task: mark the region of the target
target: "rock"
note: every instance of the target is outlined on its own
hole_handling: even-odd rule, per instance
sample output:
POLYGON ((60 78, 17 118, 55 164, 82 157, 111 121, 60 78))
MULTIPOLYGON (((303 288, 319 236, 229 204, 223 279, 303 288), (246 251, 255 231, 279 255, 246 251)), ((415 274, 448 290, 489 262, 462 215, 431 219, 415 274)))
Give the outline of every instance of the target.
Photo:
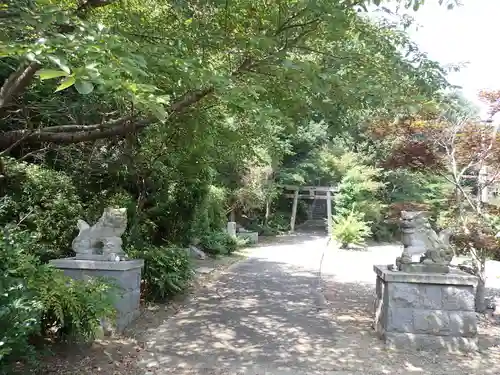
POLYGON ((202 267, 197 268, 196 271, 198 273, 204 274, 208 274, 214 271, 215 269, 216 268, 202 266, 202 267))
POLYGON ((494 297, 488 297, 484 299, 486 300, 485 301, 486 307, 489 310, 496 310, 496 307, 497 305, 494 297))
POLYGON ((197 247, 193 245, 190 245, 188 249, 190 255, 198 259, 204 260, 205 258, 206 260, 206 254, 201 250, 197 247))

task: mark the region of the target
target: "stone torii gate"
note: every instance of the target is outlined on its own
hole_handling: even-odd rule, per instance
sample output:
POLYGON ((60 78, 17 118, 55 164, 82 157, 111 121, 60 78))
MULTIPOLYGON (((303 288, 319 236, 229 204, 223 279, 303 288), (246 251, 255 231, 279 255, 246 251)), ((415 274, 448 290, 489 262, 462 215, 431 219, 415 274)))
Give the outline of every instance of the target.
POLYGON ((307 186, 285 185, 282 187, 289 192, 284 194, 285 197, 293 199, 292 214, 290 224, 291 232, 294 232, 295 228, 296 215, 298 202, 298 199, 304 199, 313 200, 317 199, 326 200, 327 230, 329 235, 331 235, 332 229, 332 193, 336 192, 338 188, 331 186, 307 186))

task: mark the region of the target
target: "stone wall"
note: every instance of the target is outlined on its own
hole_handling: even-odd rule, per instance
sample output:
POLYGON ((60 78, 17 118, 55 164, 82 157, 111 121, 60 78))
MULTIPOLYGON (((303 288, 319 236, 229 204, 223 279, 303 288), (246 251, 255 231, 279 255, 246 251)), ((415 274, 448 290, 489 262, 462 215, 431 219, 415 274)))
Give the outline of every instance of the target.
POLYGON ((71 258, 52 260, 52 265, 62 270, 68 276, 74 279, 82 280, 99 277, 107 278, 119 288, 114 296, 114 303, 117 313, 116 330, 119 332, 123 331, 128 325, 140 315, 140 297, 141 271, 144 264, 143 260, 135 260, 114 262, 108 261, 78 260, 71 258))
POLYGON ((463 272, 454 270, 449 274, 418 274, 389 271, 386 266, 374 266, 377 274, 374 327, 379 335, 389 346, 398 348, 405 347, 434 350, 439 349, 472 351, 477 349, 477 323, 475 311, 474 288, 477 282, 476 278, 463 272))

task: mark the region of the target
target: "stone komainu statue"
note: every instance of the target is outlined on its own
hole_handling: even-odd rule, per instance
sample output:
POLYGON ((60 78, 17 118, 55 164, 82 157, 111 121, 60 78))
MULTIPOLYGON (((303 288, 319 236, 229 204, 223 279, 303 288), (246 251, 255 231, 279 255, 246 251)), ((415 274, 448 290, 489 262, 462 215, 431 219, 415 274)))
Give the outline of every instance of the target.
POLYGON ((83 220, 78 220, 77 224, 79 233, 72 243, 72 247, 76 254, 76 259, 99 260, 104 260, 113 261, 127 259, 122 248, 122 241, 121 237, 126 230, 127 222, 126 208, 106 208, 97 223, 91 226, 83 220))
POLYGON ((449 239, 451 231, 446 229, 437 234, 432 228, 426 217, 424 212, 414 212, 402 211, 401 214, 400 226, 402 234, 402 240, 404 248, 402 255, 396 259, 397 268, 401 271, 410 271, 415 270, 433 272, 438 272, 449 273, 449 265, 453 257, 453 251, 450 246, 449 239), (412 260, 412 256, 423 254, 420 260, 421 266, 415 267, 415 263, 412 260))

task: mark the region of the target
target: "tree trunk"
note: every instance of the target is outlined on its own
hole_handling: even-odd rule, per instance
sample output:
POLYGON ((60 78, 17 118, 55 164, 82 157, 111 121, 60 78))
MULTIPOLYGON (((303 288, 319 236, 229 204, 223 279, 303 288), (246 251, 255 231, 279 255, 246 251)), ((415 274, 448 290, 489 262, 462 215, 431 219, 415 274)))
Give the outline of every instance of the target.
POLYGON ((266 225, 267 226, 270 215, 270 199, 267 199, 266 201, 265 212, 264 225, 266 225))
POLYGON ((476 312, 480 313, 484 313, 486 310, 486 303, 485 299, 486 295, 486 290, 485 286, 486 278, 485 267, 486 259, 479 259, 474 257, 475 266, 477 275, 479 277, 478 284, 476 290, 476 295, 475 306, 476 312))
POLYGON ((484 313, 486 311, 485 290, 485 281, 483 277, 479 277, 479 281, 476 290, 476 297, 475 306, 476 312, 480 313, 484 313))

